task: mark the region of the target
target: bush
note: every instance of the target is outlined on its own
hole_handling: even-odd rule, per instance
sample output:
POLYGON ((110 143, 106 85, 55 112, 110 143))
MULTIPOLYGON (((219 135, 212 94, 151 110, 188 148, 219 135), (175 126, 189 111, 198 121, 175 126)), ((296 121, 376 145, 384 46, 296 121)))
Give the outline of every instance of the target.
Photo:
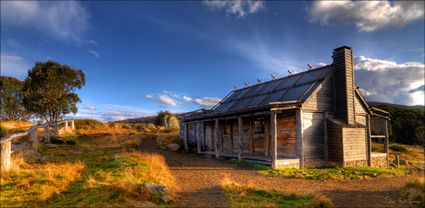
POLYGON ((394 151, 397 152, 404 153, 408 153, 409 151, 408 149, 403 146, 399 144, 390 144, 389 149, 394 151))
POLYGON ((425 180, 422 178, 418 178, 416 179, 406 183, 399 191, 401 195, 404 200, 411 204, 413 204, 419 207, 424 207, 425 205, 425 180))
POLYGON ((96 120, 92 119, 78 119, 74 120, 76 128, 79 129, 87 129, 100 128, 104 126, 104 124, 96 120))

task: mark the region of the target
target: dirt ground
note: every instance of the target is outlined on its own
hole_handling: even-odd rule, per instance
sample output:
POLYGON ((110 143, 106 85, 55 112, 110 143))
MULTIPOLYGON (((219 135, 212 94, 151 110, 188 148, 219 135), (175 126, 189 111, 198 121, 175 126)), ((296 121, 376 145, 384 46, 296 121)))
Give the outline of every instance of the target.
POLYGON ((178 189, 176 203, 176 207, 227 207, 229 204, 221 186, 223 180, 230 180, 242 185, 253 185, 259 188, 266 189, 274 189, 289 192, 293 192, 301 194, 318 193, 322 194, 330 198, 337 207, 409 207, 409 205, 400 203, 399 195, 397 193, 397 189, 409 179, 409 177, 401 177, 381 178, 368 180, 352 181, 319 181, 313 180, 291 179, 264 176, 257 173, 257 171, 250 168, 239 167, 231 163, 195 154, 173 152, 156 148, 154 139, 144 139, 141 146, 143 152, 154 152, 162 155, 165 157, 169 167, 176 179, 178 189))

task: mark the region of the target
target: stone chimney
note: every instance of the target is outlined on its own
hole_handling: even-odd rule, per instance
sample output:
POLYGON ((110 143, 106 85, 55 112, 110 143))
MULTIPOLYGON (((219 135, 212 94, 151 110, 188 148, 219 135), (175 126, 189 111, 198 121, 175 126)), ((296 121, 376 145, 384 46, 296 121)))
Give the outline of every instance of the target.
POLYGON ((353 57, 351 47, 343 46, 338 48, 334 49, 332 59, 333 57, 333 65, 335 69, 334 73, 335 77, 335 90, 336 108, 335 117, 340 119, 349 124, 355 124, 355 117, 354 98, 355 100, 354 76, 353 57))

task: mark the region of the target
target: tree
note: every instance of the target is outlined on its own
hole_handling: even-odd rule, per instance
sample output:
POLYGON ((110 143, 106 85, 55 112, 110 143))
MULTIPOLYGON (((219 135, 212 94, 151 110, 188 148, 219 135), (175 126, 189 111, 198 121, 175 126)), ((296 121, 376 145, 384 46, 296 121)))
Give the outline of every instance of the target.
POLYGON ((28 76, 25 81, 23 90, 24 92, 24 104, 27 109, 47 121, 52 122, 58 121, 65 115, 71 113, 77 113, 78 110, 76 104, 81 101, 77 94, 75 93, 76 89, 81 89, 85 84, 85 75, 82 70, 73 68, 67 65, 63 65, 53 61, 46 62, 36 62, 34 67, 28 72, 28 76))
POLYGON ((23 105, 23 100, 24 96, 22 90, 24 83, 16 78, 4 76, 0 76, 0 119, 3 121, 18 121, 22 120, 25 121, 31 119, 31 113, 30 115, 23 105))

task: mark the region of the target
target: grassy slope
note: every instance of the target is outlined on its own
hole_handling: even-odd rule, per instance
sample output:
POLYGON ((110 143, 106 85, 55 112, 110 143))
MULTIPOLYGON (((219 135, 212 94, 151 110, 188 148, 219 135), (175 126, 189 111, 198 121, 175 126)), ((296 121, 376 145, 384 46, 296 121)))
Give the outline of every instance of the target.
POLYGON ((329 207, 333 207, 332 203, 327 198, 309 195, 303 195, 291 194, 278 191, 274 190, 266 190, 258 189, 253 187, 241 186, 234 184, 223 185, 225 192, 229 199, 231 207, 303 207, 318 208, 329 207))
MULTIPOLYGON (((156 196, 151 196, 144 188, 143 184, 147 181, 166 185, 170 190, 174 190, 174 179, 168 169, 162 156, 154 154, 142 154, 137 151, 143 135, 133 130, 132 135, 120 135, 100 136, 93 134, 87 135, 87 130, 84 136, 69 136, 65 139, 76 140, 77 145, 60 145, 55 148, 40 147, 39 151, 44 155, 49 155, 52 159, 51 163, 44 164, 40 163, 28 164, 22 161, 15 161, 17 165, 14 170, 6 174, 2 174, 1 181, 2 187, 0 197, 0 203, 4 206, 49 206, 53 207, 76 206, 114 207, 119 206, 136 206, 147 200, 162 204, 161 200, 156 196)), ((127 132, 127 129, 115 129, 112 133, 127 132)), ((100 132, 105 133, 103 128, 100 132)))

